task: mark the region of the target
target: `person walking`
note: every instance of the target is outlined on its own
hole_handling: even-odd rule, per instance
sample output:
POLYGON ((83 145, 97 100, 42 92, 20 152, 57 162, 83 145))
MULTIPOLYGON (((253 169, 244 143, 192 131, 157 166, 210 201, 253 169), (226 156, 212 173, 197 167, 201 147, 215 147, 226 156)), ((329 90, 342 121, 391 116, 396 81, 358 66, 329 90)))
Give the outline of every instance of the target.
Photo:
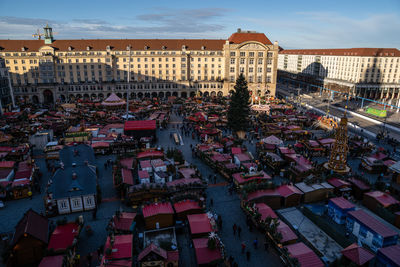
POLYGON ((244 241, 241 243, 241 253, 244 254, 245 253, 246 245, 244 241))
POLYGON ((256 237, 253 242, 253 245, 256 250, 258 247, 258 240, 256 237))
POLYGON ((248 261, 250 261, 250 253, 249 249, 246 253, 247 262, 248 261))
POLYGON ((233 235, 235 236, 236 235, 237 227, 236 223, 234 223, 233 228, 233 235))
POLYGON ((239 225, 237 232, 238 230, 238 237, 240 238, 241 237, 241 233, 242 229, 239 225))

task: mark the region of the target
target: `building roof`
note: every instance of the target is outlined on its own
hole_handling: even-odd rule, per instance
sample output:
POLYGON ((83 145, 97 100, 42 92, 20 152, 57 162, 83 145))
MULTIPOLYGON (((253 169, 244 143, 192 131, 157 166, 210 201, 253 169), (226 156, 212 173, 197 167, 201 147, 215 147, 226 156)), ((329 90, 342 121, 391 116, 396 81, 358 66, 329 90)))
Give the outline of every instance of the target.
POLYGON ((96 189, 97 180, 96 167, 93 165, 95 161, 93 149, 87 145, 81 144, 73 147, 65 146, 60 152, 60 160, 65 167, 57 169, 57 170, 52 178, 52 183, 48 190, 53 194, 54 199, 86 195, 96 195, 96 189))
POLYGON ((358 221, 363 224, 371 230, 380 235, 384 238, 398 235, 398 233, 388 227, 367 213, 363 210, 359 210, 351 211, 347 213, 349 218, 349 216, 350 216, 354 218, 358 221))
POLYGON ((287 197, 294 194, 298 194, 302 195, 304 193, 299 190, 299 189, 294 186, 290 185, 283 185, 277 188, 276 187, 276 191, 282 196, 286 198, 287 197))
POLYGON ((122 183, 130 185, 134 185, 134 181, 132 173, 132 171, 133 170, 129 169, 122 168, 121 172, 122 176, 122 183))
POLYGON ((379 56, 386 57, 400 57, 400 51, 395 48, 345 48, 343 49, 299 49, 285 50, 278 52, 281 54, 289 54, 312 55, 322 55, 351 56, 362 56, 375 57, 379 56))
POLYGON ((15 164, 15 161, 0 161, 0 168, 13 168, 15 164))
POLYGON ((147 170, 138 170, 138 178, 141 179, 149 179, 150 177, 150 176, 147 170))
POLYGON ((307 193, 312 192, 314 191, 323 189, 324 190, 333 190, 333 186, 325 182, 320 184, 315 184, 307 185, 306 183, 302 182, 298 183, 296 183, 295 186, 300 189, 303 193, 307 193))
POLYGON ((133 131, 150 130, 155 130, 156 128, 156 121, 154 120, 144 120, 140 121, 127 121, 125 122, 124 131, 133 131))
POLYGON ((119 230, 128 231, 132 230, 131 227, 133 223, 136 216, 136 213, 134 213, 122 212, 119 217, 118 217, 114 215, 113 218, 115 229, 119 230))
POLYGON ((228 40, 229 40, 230 43, 238 44, 243 43, 249 41, 256 41, 261 43, 265 45, 272 45, 271 41, 268 39, 264 33, 246 32, 236 32, 231 35, 228 40))
POLYGON ((212 250, 208 248, 208 238, 200 238, 196 239, 193 239, 193 244, 195 249, 197 262, 198 265, 207 264, 211 262, 222 258, 221 252, 218 246, 217 245, 216 249, 212 250))
POLYGON ((37 213, 31 209, 29 209, 18 223, 12 241, 12 245, 15 245, 24 234, 27 234, 41 241, 46 244, 48 244, 49 231, 48 222, 47 218, 37 213))
POLYGON ((143 152, 139 152, 137 155, 137 159, 148 158, 159 157, 163 157, 164 155, 162 151, 145 151, 143 152))
POLYGON ((288 250, 289 254, 293 257, 298 259, 299 262, 301 267, 323 267, 324 265, 317 255, 307 246, 304 243, 300 242, 295 244, 285 246, 288 250))
POLYGON ((338 178, 332 178, 326 181, 328 182, 328 183, 335 187, 343 187, 350 186, 350 183, 347 182, 338 178))
POLYGON ((62 267, 63 265, 64 255, 59 255, 55 256, 47 256, 42 259, 39 265, 39 267, 62 267))
POLYGON ((366 263, 371 260, 375 257, 375 255, 364 248, 359 246, 355 243, 354 243, 341 251, 343 256, 344 256, 353 262, 360 266, 366 263))
POLYGON ((180 179, 174 180, 170 182, 167 182, 167 186, 174 186, 192 184, 196 183, 197 184, 201 184, 204 182, 201 179, 197 178, 184 178, 180 179))
POLYGON ((48 249, 53 249, 54 251, 61 250, 66 250, 69 246, 73 245, 73 240, 74 242, 75 237, 79 235, 79 225, 75 223, 68 223, 66 224, 57 226, 50 238, 48 249))
POLYGON ((143 214, 144 218, 154 216, 160 214, 174 214, 174 211, 170 202, 165 202, 167 203, 154 203, 149 205, 145 205, 142 210, 143 214))
MULTIPOLYGON (((131 235, 118 235, 114 236, 114 244, 112 247, 112 251, 110 255, 107 255, 107 253, 104 253, 106 259, 130 259, 132 256, 132 249, 133 235, 129 234, 131 235)), ((105 251, 104 252, 108 249, 107 248, 111 247, 110 237, 108 236, 104 247, 105 251)))
POLYGON ((386 193, 379 191, 371 191, 373 192, 368 192, 363 194, 373 198, 380 203, 383 207, 387 207, 393 205, 399 204, 400 202, 394 198, 390 195, 386 193))
POLYGON ((342 197, 335 197, 337 198, 332 198, 328 200, 331 202, 341 209, 345 210, 355 208, 355 205, 349 201, 342 197))
POLYGON ((389 259, 398 266, 400 266, 400 245, 399 244, 391 246, 390 246, 378 249, 378 257, 380 253, 381 254, 385 256, 385 257, 389 259))
POLYGON ((294 240, 297 240, 298 238, 298 237, 292 230, 288 225, 281 220, 277 220, 279 221, 279 225, 277 227, 277 231, 282 234, 282 238, 280 242, 283 243, 294 240))
MULTIPOLYGON (((55 40, 52 44, 46 45, 43 40, 0 40, 0 47, 2 47, 2 52, 21 52, 23 46, 25 48, 25 52, 38 52, 42 46, 51 46, 57 51, 72 52, 81 51, 87 52, 94 51, 105 51, 108 45, 112 51, 126 51, 128 46, 131 46, 131 50, 162 50, 171 51, 182 50, 183 45, 188 50, 222 50, 226 40, 200 39, 82 39, 80 40, 55 40), (87 50, 88 46, 91 50, 87 50), (69 49, 71 46, 71 51, 69 49)), ((246 38, 251 38, 251 36, 247 36, 246 38)), ((259 36, 254 38, 259 39, 259 36)))
POLYGON ((354 178, 350 178, 348 181, 361 190, 369 190, 370 188, 371 187, 367 185, 367 184, 360 180, 354 178))
POLYGON ((197 201, 189 200, 185 200, 175 203, 174 204, 174 208, 176 212, 177 213, 186 212, 184 211, 193 210, 200 210, 202 209, 197 201))
POLYGON ((138 260, 139 262, 145 257, 151 253, 154 253, 158 255, 164 259, 167 259, 168 255, 166 254, 168 252, 152 243, 151 244, 147 246, 144 250, 140 252, 138 256, 138 260))
POLYGON ((213 231, 210 221, 210 220, 207 215, 208 214, 202 213, 204 214, 196 214, 188 215, 187 217, 189 222, 190 228, 192 234, 197 234, 208 233, 213 231))
POLYGON ((261 220, 265 220, 268 217, 274 218, 278 218, 277 214, 266 204, 264 203, 256 203, 255 206, 258 210, 258 211, 261 215, 261 220))
POLYGON ((276 190, 270 189, 267 189, 263 190, 258 190, 249 194, 247 199, 250 201, 261 197, 268 196, 275 196, 280 197, 280 195, 276 190))

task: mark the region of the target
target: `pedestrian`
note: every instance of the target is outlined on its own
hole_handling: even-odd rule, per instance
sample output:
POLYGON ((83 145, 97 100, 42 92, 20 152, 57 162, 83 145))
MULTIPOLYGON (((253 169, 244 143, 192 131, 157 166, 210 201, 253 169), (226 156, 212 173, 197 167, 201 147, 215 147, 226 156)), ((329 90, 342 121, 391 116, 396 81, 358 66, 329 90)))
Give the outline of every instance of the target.
POLYGON ((238 236, 240 239, 242 229, 239 225, 238 230, 238 236))
POLYGON ((233 235, 235 236, 236 235, 237 227, 236 223, 234 223, 233 228, 233 235))
POLYGON ((244 254, 245 253, 246 245, 244 241, 241 243, 241 253, 244 254))
POLYGON ((250 261, 250 253, 249 249, 246 253, 247 262, 248 261, 250 261))
POLYGON ((256 250, 258 247, 258 240, 256 237, 253 242, 253 245, 256 250))

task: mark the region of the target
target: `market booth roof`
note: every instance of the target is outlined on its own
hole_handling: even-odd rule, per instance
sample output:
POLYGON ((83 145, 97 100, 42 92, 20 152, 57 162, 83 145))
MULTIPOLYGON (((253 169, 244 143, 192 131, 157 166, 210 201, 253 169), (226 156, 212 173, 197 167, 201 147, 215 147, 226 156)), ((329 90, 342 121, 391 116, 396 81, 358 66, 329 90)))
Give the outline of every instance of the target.
POLYGON ((106 99, 102 102, 102 105, 107 106, 118 106, 126 104, 126 102, 120 98, 114 93, 110 93, 112 94, 106 99))
POLYGON ((149 130, 155 130, 156 128, 156 121, 154 120, 143 120, 139 121, 126 121, 124 127, 124 131, 132 131, 149 130))
POLYGON ((355 263, 359 266, 361 266, 373 259, 375 256, 374 254, 370 252, 366 249, 362 247, 360 247, 355 243, 354 243, 341 251, 343 256, 344 256, 350 260, 354 263, 355 263))
POLYGON ((58 255, 56 256, 50 256, 44 257, 41 261, 39 265, 39 267, 62 267, 63 265, 64 255, 58 255))
POLYGON ((79 235, 79 225, 75 223, 66 223, 68 224, 56 226, 57 227, 52 234, 49 242, 48 249, 52 249, 55 251, 62 250, 66 250, 69 246, 73 245, 73 244, 75 237, 79 235))
POLYGON ((198 214, 188 215, 187 217, 189 222, 190 228, 192 234, 196 234, 209 233, 213 231, 210 221, 207 214, 203 213, 204 214, 198 214))
POLYGON ((144 206, 142 212, 143 210, 143 215, 145 218, 160 214, 174 214, 174 211, 172 207, 171 203, 167 202, 168 203, 156 203, 144 206))
POLYGON ((199 265, 208 264, 214 261, 218 260, 222 258, 221 253, 221 252, 218 245, 216 249, 212 250, 208 248, 208 238, 199 238, 197 239, 193 239, 193 242, 196 254, 197 264, 199 265))
POLYGON ((314 252, 302 242, 301 242, 294 244, 286 246, 285 246, 288 250, 289 254, 293 257, 297 259, 302 267, 323 267, 324 265, 322 262, 314 252))

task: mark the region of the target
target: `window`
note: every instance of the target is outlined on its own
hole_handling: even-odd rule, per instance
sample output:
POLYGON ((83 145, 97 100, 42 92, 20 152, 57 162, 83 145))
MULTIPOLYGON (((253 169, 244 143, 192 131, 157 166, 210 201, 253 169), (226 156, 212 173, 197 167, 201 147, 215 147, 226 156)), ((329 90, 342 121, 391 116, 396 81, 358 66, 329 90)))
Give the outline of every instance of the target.
POLYGON ((262 73, 263 72, 262 67, 258 67, 258 73, 262 73))
POLYGON ((263 57, 263 52, 258 52, 258 57, 263 57))
POLYGON ((254 57, 254 52, 249 52, 249 57, 254 57))
POLYGON ((233 57, 235 57, 235 52, 230 52, 230 56, 233 57))
POLYGON ((253 67, 250 67, 249 69, 249 73, 250 71, 252 74, 253 70, 253 67))
POLYGON ((254 59, 252 58, 249 59, 249 64, 252 64, 250 65, 254 64, 254 59))
POLYGON ((273 53, 272 52, 268 52, 267 56, 269 57, 273 57, 273 53))
POLYGON ((240 64, 245 64, 245 59, 244 58, 240 58, 240 64))
POLYGON ((235 68, 234 67, 230 67, 230 72, 233 72, 231 73, 235 72, 235 68))
POLYGON ((245 52, 240 52, 240 57, 245 57, 245 52))

